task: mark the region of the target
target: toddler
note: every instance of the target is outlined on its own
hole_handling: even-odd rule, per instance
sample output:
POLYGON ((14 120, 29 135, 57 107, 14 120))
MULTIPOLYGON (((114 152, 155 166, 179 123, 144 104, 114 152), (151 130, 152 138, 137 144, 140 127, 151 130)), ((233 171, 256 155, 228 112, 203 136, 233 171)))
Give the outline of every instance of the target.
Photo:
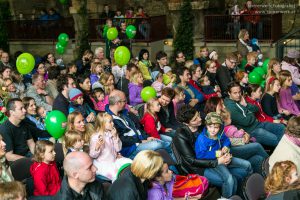
POLYGON ((162 93, 163 88, 165 88, 165 86, 163 82, 163 74, 158 71, 154 71, 152 74, 154 82, 153 82, 151 86, 156 90, 156 93, 159 98, 161 95, 161 91, 162 93))
POLYGON ((175 116, 177 115, 177 111, 178 111, 180 107, 184 105, 184 101, 185 97, 184 89, 183 89, 180 87, 175 87, 174 89, 175 95, 172 101, 174 106, 174 112, 175 116))
POLYGON ((222 96, 220 90, 219 86, 217 84, 215 87, 211 86, 211 84, 208 76, 206 75, 204 75, 200 78, 199 83, 200 81, 201 88, 204 94, 208 95, 215 94, 215 96, 221 97, 222 96))
POLYGON ((247 55, 247 63, 245 67, 245 72, 249 74, 250 73, 253 71, 256 66, 255 65, 257 61, 257 53, 255 52, 249 52, 247 55))
POLYGON ((81 133, 80 133, 76 131, 67 131, 64 136, 64 150, 65 154, 67 154, 71 152, 78 151, 83 151, 84 143, 84 139, 81 133))
POLYGON ((128 84, 129 92, 129 97, 130 105, 135 106, 139 104, 143 103, 143 101, 141 97, 141 91, 143 88, 143 76, 141 72, 139 71, 133 72, 130 78, 130 83, 128 84))
POLYGON ((105 106, 108 104, 108 95, 105 96, 105 93, 103 89, 101 88, 95 88, 92 93, 92 97, 94 98, 92 98, 94 105, 95 109, 98 111, 103 111, 105 110, 105 106))

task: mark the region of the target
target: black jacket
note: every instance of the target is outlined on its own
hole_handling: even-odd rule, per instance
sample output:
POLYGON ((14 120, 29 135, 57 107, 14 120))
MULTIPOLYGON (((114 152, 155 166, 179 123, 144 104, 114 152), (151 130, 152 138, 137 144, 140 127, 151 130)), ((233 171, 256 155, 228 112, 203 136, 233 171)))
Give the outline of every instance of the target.
POLYGON ((149 182, 147 181, 146 180, 143 184, 140 179, 133 174, 129 169, 127 172, 126 172, 119 178, 113 183, 108 192, 108 199, 111 200, 147 200, 147 193, 149 182))
POLYGON ((102 186, 103 185, 99 182, 95 181, 91 183, 89 183, 85 186, 83 194, 79 194, 72 189, 70 187, 68 184, 67 177, 65 176, 62 182, 60 190, 57 193, 53 198, 53 200, 104 200, 104 194, 102 186))
POLYGON ((299 200, 300 198, 300 190, 298 189, 294 189, 296 190, 291 190, 277 194, 271 195, 265 200, 299 200))
POLYGON ((23 119, 24 125, 25 123, 27 127, 28 126, 29 129, 34 140, 35 141, 39 140, 37 139, 40 138, 48 138, 52 136, 45 130, 42 130, 38 128, 37 128, 36 124, 29 119, 30 118, 25 117, 24 121, 23 119))
POLYGON ((212 168, 217 166, 217 160, 202 160, 196 159, 195 150, 195 144, 196 138, 194 134, 190 130, 187 126, 183 126, 183 127, 177 129, 175 136, 173 139, 173 152, 175 148, 175 150, 174 154, 176 155, 177 160, 180 165, 181 169, 182 172, 188 174, 188 173, 192 173, 202 175, 204 174, 204 169, 207 168, 212 168))
POLYGON ((159 113, 157 114, 160 121, 164 127, 169 128, 173 128, 171 129, 175 130, 179 127, 179 123, 178 122, 176 119, 174 112, 174 106, 172 100, 167 107, 169 113, 169 117, 167 117, 167 114, 164 108, 161 108, 159 113))
POLYGON ((56 98, 55 99, 53 103, 53 110, 58 110, 64 113, 66 117, 67 117, 69 113, 68 109, 69 105, 69 100, 60 92, 56 98))
POLYGON ((227 66, 223 65, 217 69, 216 78, 217 81, 220 87, 222 94, 223 97, 226 97, 227 95, 227 87, 230 82, 234 81, 234 78, 235 74, 234 70, 230 70, 227 66))

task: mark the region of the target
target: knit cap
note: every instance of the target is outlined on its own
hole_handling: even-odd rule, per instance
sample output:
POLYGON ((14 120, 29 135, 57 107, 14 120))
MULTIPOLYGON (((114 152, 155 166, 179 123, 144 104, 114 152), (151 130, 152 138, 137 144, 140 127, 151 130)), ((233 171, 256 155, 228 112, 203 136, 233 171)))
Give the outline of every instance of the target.
POLYGON ((209 113, 208 113, 205 119, 207 125, 214 124, 223 124, 222 120, 220 115, 215 112, 211 112, 209 113))
POLYGON ((76 88, 72 88, 71 90, 70 88, 69 95, 69 99, 72 101, 76 100, 78 97, 83 96, 83 94, 80 90, 76 88))
POLYGON ((164 70, 164 74, 168 73, 168 72, 172 71, 171 67, 167 66, 166 66, 162 69, 164 70))
POLYGON ((292 49, 290 49, 289 51, 288 49, 287 57, 294 59, 298 59, 300 56, 300 52, 296 50, 292 49))

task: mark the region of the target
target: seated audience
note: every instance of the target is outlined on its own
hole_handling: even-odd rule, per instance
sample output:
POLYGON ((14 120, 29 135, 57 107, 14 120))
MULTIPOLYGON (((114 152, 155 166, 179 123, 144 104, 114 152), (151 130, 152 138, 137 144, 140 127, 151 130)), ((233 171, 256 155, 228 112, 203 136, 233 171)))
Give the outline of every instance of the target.
POLYGON ((141 97, 141 91, 143 88, 143 77, 141 72, 139 71, 137 71, 131 75, 130 82, 128 85, 129 91, 129 101, 130 105, 135 106, 139 104, 143 103, 143 101, 141 97))
POLYGON ((85 142, 83 135, 79 132, 75 130, 70 130, 66 132, 63 137, 63 150, 65 155, 71 152, 81 151, 82 153, 85 142))

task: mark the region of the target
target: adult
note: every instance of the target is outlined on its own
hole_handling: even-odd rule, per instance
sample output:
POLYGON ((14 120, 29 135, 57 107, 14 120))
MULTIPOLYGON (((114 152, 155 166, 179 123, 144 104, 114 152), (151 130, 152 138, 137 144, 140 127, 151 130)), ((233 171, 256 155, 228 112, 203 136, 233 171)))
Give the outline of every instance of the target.
POLYGON ((12 72, 11 67, 7 66, 4 66, 0 68, 0 78, 3 80, 7 78, 11 78, 11 70, 12 72))
POLYGON ((289 160, 293 162, 297 167, 298 175, 300 172, 300 159, 299 161, 300 153, 300 116, 296 116, 298 117, 293 117, 288 121, 285 133, 279 143, 270 157, 269 162, 270 166, 269 170, 271 171, 273 166, 276 162, 289 160))
POLYGON ((53 105, 53 110, 58 110, 64 113, 66 117, 67 115, 68 117, 68 109, 69 105, 68 94, 70 89, 76 87, 76 83, 74 81, 73 76, 69 75, 65 75, 63 76, 59 76, 57 80, 57 88, 58 92, 59 92, 57 96, 54 100, 53 105))
POLYGON ((14 179, 11 172, 9 165, 5 157, 6 149, 6 144, 3 140, 2 136, 0 134, 0 183, 9 182, 13 181, 14 179))
POLYGON ((129 117, 128 112, 125 108, 126 102, 127 102, 125 94, 121 91, 115 90, 110 93, 109 99, 109 105, 106 106, 106 112, 113 116, 113 121, 118 132, 120 138, 122 142, 122 150, 120 151, 123 156, 128 157, 132 159, 137 155, 137 153, 143 150, 155 150, 163 148, 167 150, 171 155, 172 153, 169 142, 165 142, 161 140, 155 139, 153 137, 149 137, 142 131, 137 128, 133 120, 129 117))
MULTIPOLYGON (((161 122, 164 127, 173 129, 175 131, 179 126, 179 124, 176 119, 174 111, 174 105, 172 102, 173 99, 175 95, 174 89, 170 88, 167 87, 162 90, 162 94, 161 95, 158 99, 158 101, 161 107, 160 111, 157 114, 161 122)), ((169 132, 165 134, 172 137, 174 136, 173 132, 169 132), (168 135, 170 134, 172 134, 173 135, 168 135)))
POLYGON ((37 74, 38 74, 44 77, 45 81, 49 80, 48 79, 48 70, 47 72, 48 66, 47 69, 44 63, 45 62, 39 62, 37 63, 36 64, 34 69, 36 73, 37 74))
POLYGON ((247 58, 246 57, 249 52, 252 52, 252 47, 248 44, 249 40, 249 34, 247 30, 245 29, 241 29, 238 36, 238 40, 236 45, 237 49, 237 50, 241 55, 243 58, 247 58))
POLYGON ((53 67, 48 68, 48 80, 46 84, 47 89, 48 87, 49 92, 49 96, 53 99, 55 99, 56 98, 58 94, 57 85, 57 79, 60 74, 60 71, 58 67, 57 67, 51 66, 53 67))
POLYGON ((92 100, 90 94, 91 96, 91 84, 89 76, 89 74, 81 74, 81 75, 77 77, 78 90, 79 89, 81 90, 83 94, 84 102, 88 104, 94 111, 94 104, 92 100))
POLYGON ((97 47, 94 52, 94 59, 99 59, 99 63, 100 62, 105 58, 104 48, 102 47, 97 47))
POLYGON ((177 69, 177 74, 179 77, 180 81, 178 85, 177 86, 183 89, 184 89, 185 97, 184 103, 189 104, 189 105, 196 108, 196 109, 200 110, 200 105, 204 100, 204 96, 194 87, 189 83, 191 77, 190 74, 189 69, 185 67, 181 67, 177 69))
POLYGON ((266 79, 269 79, 270 77, 279 78, 279 73, 282 69, 281 68, 280 62, 277 58, 274 58, 270 59, 270 60, 268 64, 268 70, 266 79))
POLYGON ((63 163, 63 167, 66 175, 64 177, 62 182, 61 187, 57 194, 53 198, 54 200, 69 199, 79 199, 96 200, 100 200, 104 199, 104 194, 103 189, 101 184, 95 180, 95 177, 97 168, 93 164, 93 162, 89 155, 83 152, 70 152, 65 158, 63 163))
POLYGON ((296 50, 292 49, 290 49, 285 57, 284 57, 282 62, 281 65, 282 70, 287 70, 291 73, 293 82, 297 85, 299 86, 300 84, 300 80, 299 65, 298 66, 297 61, 300 57, 300 52, 296 50))
POLYGON ((103 7, 103 11, 100 16, 100 18, 104 18, 105 19, 110 18, 114 18, 115 14, 113 10, 112 12, 110 9, 110 6, 108 4, 104 4, 103 7))
POLYGON ((3 66, 7 66, 11 68, 13 67, 11 63, 9 61, 9 54, 6 52, 2 52, 1 57, 1 63, 3 66))
POLYGON ((236 54, 230 53, 228 54, 227 55, 225 61, 217 70, 216 77, 216 79, 220 87, 221 91, 223 97, 227 96, 227 86, 230 82, 234 81, 235 75, 235 71, 237 60, 236 54))
POLYGON ((127 25, 125 21, 121 21, 120 26, 120 30, 118 34, 118 37, 120 41, 120 45, 122 46, 126 46, 129 50, 130 48, 130 41, 126 33, 126 31, 127 25))
POLYGON ((51 66, 56 66, 57 68, 56 60, 53 54, 51 53, 47 53, 44 57, 45 64, 46 68, 49 68, 51 66))
POLYGON ((138 154, 133 161, 131 165, 130 170, 124 174, 118 179, 113 183, 108 192, 108 200, 117 200, 121 199, 126 200, 147 200, 147 192, 150 179, 151 180, 162 170, 163 166, 163 160, 159 153, 153 151, 147 150, 149 151, 143 151, 138 154))
POLYGON ((24 107, 26 111, 26 116, 24 120, 23 120, 26 125, 32 130, 32 136, 35 142, 36 141, 39 139, 47 138, 51 137, 47 131, 44 123, 42 119, 40 118, 41 119, 36 118, 37 113, 37 109, 36 104, 34 98, 30 97, 24 97, 22 100, 24 107))
POLYGON ((75 63, 77 67, 77 75, 80 75, 86 73, 90 73, 90 69, 91 65, 90 64, 94 54, 93 53, 91 50, 85 50, 83 54, 81 59, 76 61, 75 63))
POLYGON ((42 75, 34 74, 32 77, 32 85, 28 88, 26 92, 26 96, 34 98, 37 105, 37 106, 44 107, 47 111, 51 111, 52 110, 53 98, 49 96, 50 91, 46 87, 46 83, 43 76, 42 75))
POLYGON ((156 60, 157 62, 155 66, 152 71, 153 72, 157 71, 162 73, 163 75, 164 71, 164 67, 168 65, 168 61, 167 54, 165 52, 161 51, 157 52, 156 56, 156 60))
POLYGON ((183 67, 185 64, 185 56, 183 52, 179 50, 175 53, 175 66, 176 68, 181 67, 183 67))
POLYGON ((22 158, 26 156, 31 156, 34 152, 35 143, 32 137, 31 130, 23 121, 26 115, 26 111, 22 102, 21 99, 15 99, 17 98, 8 100, 7 104, 7 108, 9 115, 8 119, 0 125, 0 133, 3 138, 3 140, 6 144, 6 159, 9 161, 14 161, 18 159, 22 158))
POLYGON ((127 101, 128 103, 129 101, 129 92, 128 85, 130 81, 131 74, 133 74, 136 70, 137 72, 137 68, 135 64, 131 63, 129 63, 126 68, 125 75, 126 76, 122 76, 117 84, 117 89, 123 91, 125 94, 127 101))
POLYGON ((144 80, 147 80, 152 81, 151 72, 152 63, 151 62, 149 59, 149 55, 150 55, 148 50, 146 49, 141 49, 139 53, 138 60, 139 58, 138 67, 141 72, 142 72, 144 80))
POLYGON ((256 118, 254 113, 258 112, 260 110, 257 106, 247 103, 241 93, 241 88, 239 84, 232 81, 228 86, 228 95, 230 96, 225 99, 224 103, 231 115, 232 123, 234 125, 239 129, 244 129, 252 137, 256 138, 256 141, 261 144, 275 147, 278 143, 283 135, 285 126, 281 124, 277 124, 266 122, 259 122, 256 118))

